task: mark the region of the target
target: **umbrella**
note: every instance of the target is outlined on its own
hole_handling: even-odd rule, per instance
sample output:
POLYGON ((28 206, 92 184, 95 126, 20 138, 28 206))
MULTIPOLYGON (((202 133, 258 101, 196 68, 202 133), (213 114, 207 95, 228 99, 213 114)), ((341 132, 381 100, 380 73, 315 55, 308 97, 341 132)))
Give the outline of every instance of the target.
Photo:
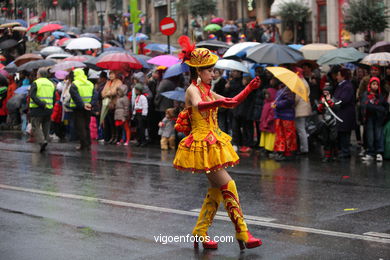
POLYGON ((342 64, 350 62, 355 62, 364 58, 367 54, 358 51, 354 48, 342 48, 334 50, 328 52, 320 57, 316 62, 320 65, 333 65, 342 64))
POLYGON ((316 60, 321 56, 329 51, 337 49, 335 46, 328 44, 315 43, 313 44, 304 45, 300 50, 303 54, 305 59, 309 59, 316 60))
POLYGON ((63 28, 63 26, 58 24, 48 24, 44 26, 38 31, 39 34, 47 32, 55 31, 63 28))
POLYGON ((100 71, 104 69, 102 68, 97 66, 96 64, 99 59, 99 57, 92 57, 86 61, 82 62, 85 64, 90 68, 94 70, 100 71))
POLYGON ((4 69, 5 70, 10 73, 13 74, 17 72, 17 67, 14 62, 9 63, 6 67, 5 65, 4 69))
POLYGON ((28 25, 26 21, 22 19, 17 19, 14 21, 20 23, 20 25, 24 27, 28 27, 28 25))
POLYGON ((46 57, 45 59, 52 59, 57 60, 55 59, 59 60, 62 60, 69 57, 72 57, 72 55, 68 53, 58 53, 56 54, 52 54, 46 57))
MULTIPOLYGON (((144 48, 152 51, 167 53, 168 52, 168 48, 167 44, 163 44, 151 43, 153 44, 149 44, 144 48)), ((170 51, 173 52, 177 50, 178 49, 170 45, 170 51)))
POLYGON ((120 47, 108 47, 110 48, 106 48, 105 47, 104 52, 125 52, 125 49, 124 49, 120 47))
MULTIPOLYGON (((142 41, 148 40, 149 38, 148 36, 142 33, 137 33, 136 36, 136 40, 137 42, 142 41)), ((131 36, 127 39, 130 41, 133 41, 133 36, 131 36)))
POLYGON ((79 28, 75 27, 70 27, 67 31, 67 32, 71 32, 77 34, 81 34, 81 30, 79 28))
POLYGON ((15 26, 17 27, 13 27, 12 30, 14 31, 23 32, 27 32, 27 28, 25 27, 19 26, 15 26))
POLYGON ((169 99, 170 99, 182 102, 185 102, 185 90, 182 88, 177 87, 176 89, 172 91, 163 92, 160 94, 169 99))
POLYGON ((168 68, 164 74, 163 79, 164 79, 180 75, 181 74, 187 72, 189 72, 189 67, 187 64, 183 63, 178 63, 168 68))
POLYGON ((109 109, 109 104, 111 101, 111 99, 109 98, 103 98, 102 102, 102 106, 100 120, 99 125, 102 125, 107 114, 109 109))
POLYGON ((93 38, 99 41, 101 41, 100 36, 99 38, 96 34, 92 33, 83 33, 85 34, 81 34, 80 37, 80 38, 83 37, 93 38))
POLYGON ((250 49, 250 48, 260 44, 261 43, 255 42, 241 42, 243 43, 238 43, 232 46, 227 50, 223 56, 223 58, 241 57, 242 55, 240 54, 246 54, 246 50, 250 49))
POLYGON ((12 39, 7 39, 0 42, 0 49, 7 49, 12 48, 18 45, 18 42, 16 40, 12 39))
POLYGON ((225 59, 222 59, 218 60, 215 66, 215 68, 227 70, 237 70, 245 73, 249 73, 249 71, 247 67, 246 67, 240 62, 233 60, 225 59))
POLYGON ((247 50, 247 54, 246 57, 258 63, 275 64, 296 63, 304 58, 301 52, 291 48, 285 45, 270 43, 258 45, 247 50))
POLYGON ((304 101, 309 102, 308 96, 308 92, 307 88, 301 78, 295 73, 294 72, 282 67, 267 67, 266 69, 271 72, 274 76, 282 82, 293 92, 302 98, 304 101))
POLYGON ((56 31, 51 34, 54 36, 58 39, 58 38, 62 38, 64 37, 69 38, 70 36, 64 32, 58 31, 56 31))
POLYGON ((378 42, 370 48, 369 54, 370 53, 387 52, 390 52, 390 42, 386 41, 381 41, 379 42, 378 42))
POLYGON ((59 40, 56 42, 56 45, 62 47, 66 47, 67 45, 68 44, 69 44, 72 39, 68 38, 63 38, 59 40))
POLYGON ((38 69, 42 67, 46 67, 51 66, 57 63, 53 60, 49 59, 50 60, 35 60, 28 62, 24 64, 19 67, 18 66, 18 71, 26 71, 30 72, 36 69, 38 69))
POLYGON ((87 66, 83 63, 78 61, 61 61, 61 62, 54 65, 49 71, 53 73, 59 71, 64 71, 71 70, 74 68, 82 68, 87 66))
POLYGON ((232 24, 227 24, 229 25, 225 25, 222 29, 223 32, 236 32, 238 31, 238 27, 236 25, 232 24))
POLYGON ((216 24, 210 24, 204 27, 204 31, 214 32, 217 31, 221 30, 222 27, 220 25, 216 24))
POLYGON ((179 63, 180 61, 177 57, 170 55, 159 55, 161 56, 157 56, 149 60, 148 59, 148 64, 149 63, 161 66, 170 67, 174 65, 175 64, 179 63))
POLYGON ((353 42, 348 45, 347 47, 357 48, 364 47, 369 45, 369 42, 365 41, 356 41, 358 42, 353 42))
POLYGON ((46 57, 47 56, 51 55, 52 54, 58 54, 65 53, 65 52, 61 47, 55 46, 51 46, 43 48, 40 52, 41 55, 46 57))
POLYGON ((20 56, 14 61, 15 65, 20 66, 28 62, 35 60, 42 60, 43 58, 42 56, 38 54, 28 53, 29 54, 25 54, 21 56, 20 56))
POLYGON ((71 56, 64 59, 64 61, 74 61, 83 62, 88 60, 92 57, 94 56, 87 55, 83 55, 81 56, 71 56))
POLYGON ((271 24, 277 24, 281 23, 281 20, 279 19, 273 18, 269 18, 265 20, 260 24, 266 24, 264 25, 271 24))
POLYGON ((49 23, 41 23, 31 26, 30 27, 28 31, 31 33, 36 33, 44 26, 48 24, 49 23))
POLYGON ((31 85, 25 85, 21 86, 14 91, 15 94, 28 94, 28 93, 30 86, 31 85))
POLYGON ((85 32, 90 33, 96 33, 100 32, 100 26, 98 25, 93 25, 95 26, 91 26, 85 29, 85 32))
POLYGON ((124 48, 122 47, 124 47, 123 44, 118 41, 114 40, 110 40, 107 42, 113 46, 120 47, 124 48))
POLYGON ((17 26, 21 26, 22 25, 18 22, 10 22, 8 23, 2 24, 1 23, 0 28, 4 28, 17 26))
POLYGON ((151 59, 151 57, 144 55, 133 55, 133 57, 134 57, 142 64, 143 68, 147 69, 151 69, 152 67, 147 61, 151 59))
POLYGON ((213 18, 210 22, 214 24, 222 24, 224 21, 224 19, 219 17, 215 18, 213 18))
POLYGON ((131 69, 141 69, 142 65, 138 60, 127 53, 124 53, 114 52, 103 56, 104 57, 100 57, 96 63, 96 66, 106 69, 113 70, 126 70, 130 68, 131 69))
POLYGON ((64 80, 69 73, 68 71, 62 71, 60 70, 55 72, 55 77, 60 80, 64 80))
POLYGON ((211 50, 218 50, 220 48, 229 48, 230 46, 224 42, 216 40, 205 40, 207 41, 202 41, 196 44, 196 47, 200 47, 207 48, 211 50))
POLYGON ((291 44, 287 46, 290 46, 288 47, 298 50, 299 50, 305 45, 297 44, 291 44))
POLYGON ((101 42, 93 38, 83 37, 82 38, 78 38, 74 39, 69 43, 67 44, 66 49, 75 50, 79 50, 96 49, 101 48, 101 42))
POLYGON ((389 66, 390 64, 390 53, 388 52, 380 52, 376 53, 373 53, 368 55, 362 59, 360 63, 362 63, 368 65, 377 65, 377 64, 381 66, 389 66))

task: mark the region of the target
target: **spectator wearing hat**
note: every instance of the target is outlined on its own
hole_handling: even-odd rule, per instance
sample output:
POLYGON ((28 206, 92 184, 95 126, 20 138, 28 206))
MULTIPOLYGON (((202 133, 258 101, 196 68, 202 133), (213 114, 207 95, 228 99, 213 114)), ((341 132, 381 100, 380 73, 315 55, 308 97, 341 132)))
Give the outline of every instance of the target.
POLYGON ((145 130, 146 124, 146 120, 148 112, 148 103, 147 99, 145 95, 143 95, 143 85, 139 83, 138 83, 134 85, 135 92, 135 96, 136 94, 133 110, 133 115, 136 122, 137 128, 137 146, 146 146, 145 130))

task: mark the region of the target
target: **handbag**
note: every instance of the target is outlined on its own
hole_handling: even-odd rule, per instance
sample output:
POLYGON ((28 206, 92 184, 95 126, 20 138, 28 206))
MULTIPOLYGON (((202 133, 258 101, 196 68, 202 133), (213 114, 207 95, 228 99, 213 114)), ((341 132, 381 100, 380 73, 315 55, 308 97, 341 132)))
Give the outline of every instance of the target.
POLYGON ((181 132, 185 134, 185 135, 189 135, 189 134, 191 131, 190 113, 191 112, 190 109, 185 109, 181 111, 178 116, 174 127, 177 132, 181 132))

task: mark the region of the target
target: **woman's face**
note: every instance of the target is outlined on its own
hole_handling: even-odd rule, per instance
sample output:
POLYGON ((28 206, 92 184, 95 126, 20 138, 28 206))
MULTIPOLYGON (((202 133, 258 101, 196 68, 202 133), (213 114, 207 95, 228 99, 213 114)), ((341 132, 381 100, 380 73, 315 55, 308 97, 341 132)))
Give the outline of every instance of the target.
POLYGON ((116 77, 115 73, 114 72, 110 72, 109 74, 109 78, 110 80, 114 80, 116 77))
POLYGON ((214 73, 214 77, 213 78, 214 80, 218 79, 221 75, 220 71, 219 70, 215 70, 214 73))
POLYGON ((203 83, 210 85, 215 74, 214 73, 214 67, 213 67, 206 69, 198 70, 198 74, 201 79, 203 83))
POLYGON ((338 72, 336 76, 337 82, 341 82, 345 79, 341 74, 341 72, 338 72))
POLYGON ((371 90, 376 91, 378 90, 379 86, 378 82, 376 81, 374 81, 372 82, 370 88, 371 86, 371 90))

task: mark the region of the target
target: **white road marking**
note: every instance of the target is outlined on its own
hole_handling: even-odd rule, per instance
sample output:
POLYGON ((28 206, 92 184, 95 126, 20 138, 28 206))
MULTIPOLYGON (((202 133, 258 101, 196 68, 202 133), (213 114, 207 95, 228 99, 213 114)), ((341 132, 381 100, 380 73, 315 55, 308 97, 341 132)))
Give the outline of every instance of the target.
MULTIPOLYGON (((6 185, 0 184, 0 189, 19 191, 45 195, 63 198, 97 202, 105 204, 118 206, 135 208, 147 210, 191 216, 198 216, 198 212, 182 210, 146 205, 127 202, 110 200, 78 195, 73 194, 52 192, 39 190, 20 187, 6 185)), ((315 234, 326 235, 335 237, 339 237, 351 239, 356 239, 375 242, 381 243, 390 244, 390 239, 372 236, 348 233, 333 231, 311 228, 289 225, 268 222, 264 221, 254 220, 250 220, 246 220, 247 224, 273 228, 280 229, 303 232, 315 234)), ((213 218, 226 221, 231 221, 228 217, 217 215, 213 218)))
MULTIPOLYGON (((254 216, 245 214, 245 219, 248 220, 261 221, 265 222, 269 222, 276 221, 276 219, 274 218, 270 218, 254 216)), ((215 215, 227 217, 228 218, 227 212, 222 212, 218 211, 215 215)), ((198 209, 193 209, 189 211, 191 211, 199 213, 200 211, 199 207, 198 209)))
POLYGON ((390 234, 386 233, 374 232, 367 232, 365 233, 364 234, 364 235, 377 237, 386 238, 390 239, 390 234))

